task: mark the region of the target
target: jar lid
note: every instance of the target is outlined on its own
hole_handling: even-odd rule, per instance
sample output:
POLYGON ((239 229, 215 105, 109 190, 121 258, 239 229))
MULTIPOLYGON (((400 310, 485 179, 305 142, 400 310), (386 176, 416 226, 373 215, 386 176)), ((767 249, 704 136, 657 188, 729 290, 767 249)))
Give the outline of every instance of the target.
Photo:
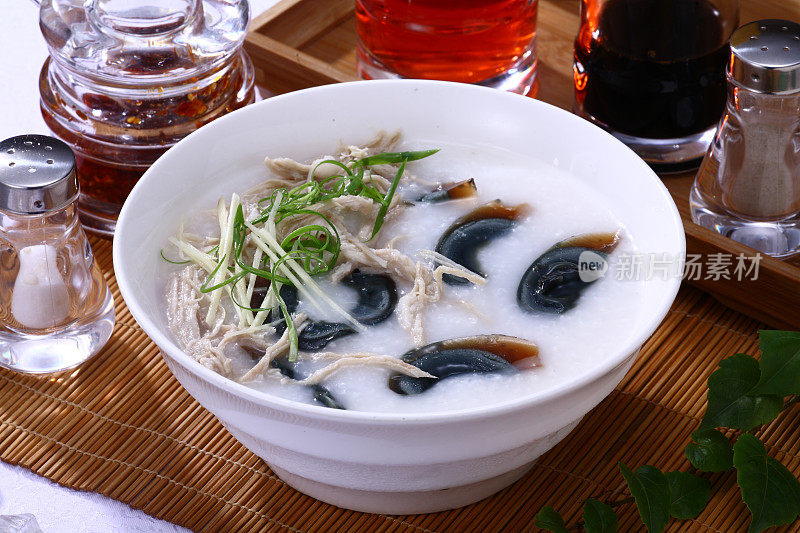
POLYGON ((734 32, 730 39, 731 59, 728 70, 729 75, 739 84, 745 88, 759 93, 776 94, 788 94, 800 91, 800 24, 784 20, 768 19, 753 22, 743 25, 734 32))
POLYGON ((171 86, 218 70, 243 44, 249 19, 248 0, 40 0, 40 26, 52 59, 75 75, 88 78, 94 83, 109 85, 108 96, 115 97, 121 87, 145 87, 160 94, 171 86))
POLYGON ((68 145, 57 139, 42 135, 20 135, 0 142, 0 210, 26 215, 42 214, 62 209, 75 200, 79 191, 75 169, 75 157, 68 145))

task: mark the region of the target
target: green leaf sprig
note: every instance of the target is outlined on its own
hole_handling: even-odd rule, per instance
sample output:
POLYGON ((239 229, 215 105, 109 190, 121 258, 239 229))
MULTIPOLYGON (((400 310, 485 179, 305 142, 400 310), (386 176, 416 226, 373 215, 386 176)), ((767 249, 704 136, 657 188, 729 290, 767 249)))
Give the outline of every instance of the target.
MULTIPOLYGON (((692 467, 702 473, 723 473, 735 471, 742 499, 752 514, 749 533, 757 533, 773 526, 790 524, 800 516, 800 481, 780 462, 768 456, 766 447, 752 432, 773 420, 782 412, 800 400, 800 332, 780 331, 759 331, 761 360, 742 354, 737 354, 722 360, 708 380, 707 407, 699 429, 691 434, 692 441, 685 447, 685 454, 692 467), (725 433, 731 433, 735 439, 734 443, 725 433)), ((686 472, 664 472, 650 465, 641 466, 634 471, 621 462, 619 466, 632 498, 606 504, 587 498, 583 511, 583 521, 569 528, 562 516, 551 507, 545 505, 534 518, 534 526, 557 533, 582 528, 591 533, 596 531, 609 532, 618 530, 613 507, 634 501, 645 528, 651 533, 662 532, 672 518, 683 520, 698 517, 710 499, 711 483, 707 477, 686 472)))

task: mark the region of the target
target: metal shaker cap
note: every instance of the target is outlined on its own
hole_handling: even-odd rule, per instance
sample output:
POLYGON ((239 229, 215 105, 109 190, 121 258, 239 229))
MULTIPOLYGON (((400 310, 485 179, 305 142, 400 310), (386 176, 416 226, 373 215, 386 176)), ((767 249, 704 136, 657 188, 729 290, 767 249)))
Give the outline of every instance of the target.
POLYGON ((731 57, 728 72, 735 82, 747 89, 758 93, 777 94, 788 94, 800 91, 800 24, 778 19, 767 19, 753 22, 743 25, 734 32, 730 39, 731 57))
POLYGON ((42 214, 62 209, 75 200, 78 193, 78 186, 75 168, 75 157, 70 147, 60 140, 45 135, 23 135, 10 138, 0 142, 0 210, 26 215, 31 214, 42 214))

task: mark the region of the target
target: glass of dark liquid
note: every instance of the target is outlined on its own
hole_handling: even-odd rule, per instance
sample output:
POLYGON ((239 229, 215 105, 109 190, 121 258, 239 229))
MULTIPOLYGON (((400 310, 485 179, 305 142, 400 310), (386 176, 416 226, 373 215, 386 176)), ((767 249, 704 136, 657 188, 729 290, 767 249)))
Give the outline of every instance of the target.
POLYGON ((738 0, 582 0, 580 29, 576 39, 574 62, 575 112, 607 130, 629 146, 657 171, 678 171, 696 167, 706 152, 726 103, 726 85, 725 70, 729 52, 728 40, 738 24, 738 0))

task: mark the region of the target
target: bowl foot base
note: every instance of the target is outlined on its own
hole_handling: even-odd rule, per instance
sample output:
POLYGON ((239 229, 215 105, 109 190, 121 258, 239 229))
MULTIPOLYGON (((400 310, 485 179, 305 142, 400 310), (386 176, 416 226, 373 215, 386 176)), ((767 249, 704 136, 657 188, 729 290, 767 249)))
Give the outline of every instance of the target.
POLYGON ((297 490, 324 502, 351 510, 370 513, 400 515, 429 513, 458 508, 481 500, 505 488, 519 479, 532 467, 533 463, 529 463, 511 471, 489 479, 466 485, 431 491, 411 492, 377 492, 352 489, 322 483, 298 476, 270 464, 271 469, 286 483, 297 490))

